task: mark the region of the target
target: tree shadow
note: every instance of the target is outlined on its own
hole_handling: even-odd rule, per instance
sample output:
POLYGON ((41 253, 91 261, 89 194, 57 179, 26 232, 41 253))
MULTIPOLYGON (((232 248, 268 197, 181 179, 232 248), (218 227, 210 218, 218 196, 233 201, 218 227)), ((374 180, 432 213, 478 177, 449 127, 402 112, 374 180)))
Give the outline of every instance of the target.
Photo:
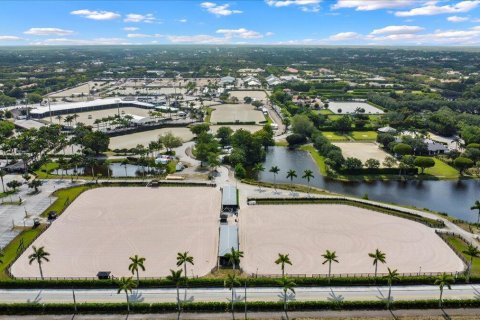
POLYGON ((480 290, 476 288, 473 285, 472 288, 474 292, 474 299, 476 300, 480 300, 480 290))
POLYGON ((385 296, 381 290, 377 287, 377 292, 378 290, 379 295, 375 296, 381 301, 385 301, 386 302, 388 301, 388 297, 385 297, 385 296))
POLYGON ((343 295, 336 295, 331 287, 331 292, 329 293, 329 297, 327 299, 328 301, 336 303, 342 303, 344 300, 345 299, 343 295))
POLYGON ((398 318, 393 312, 390 308, 389 311, 393 319, 397 320, 398 318))
POLYGON ((37 294, 35 298, 33 300, 31 299, 27 299, 27 303, 35 304, 39 304, 40 303, 42 299, 41 298, 42 290, 40 290, 37 294))
POLYGON ((443 307, 441 309, 442 313, 442 317, 446 320, 450 320, 452 319, 446 312, 443 307))
POLYGON ((144 300, 143 294, 138 291, 134 291, 129 297, 129 298, 132 303, 136 303, 143 302, 144 300))
MULTIPOLYGON (((286 300, 287 302, 294 301, 296 300, 296 296, 295 293, 291 292, 286 294, 286 300)), ((281 302, 283 302, 285 299, 285 293, 283 292, 278 295, 278 296, 281 302)))

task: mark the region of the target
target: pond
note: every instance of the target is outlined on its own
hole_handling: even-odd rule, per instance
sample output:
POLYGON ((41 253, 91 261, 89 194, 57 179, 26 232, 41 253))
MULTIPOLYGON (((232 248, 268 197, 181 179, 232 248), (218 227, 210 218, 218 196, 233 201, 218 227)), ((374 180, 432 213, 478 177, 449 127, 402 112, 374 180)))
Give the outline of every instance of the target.
POLYGON ((280 170, 276 180, 279 183, 287 183, 291 182, 286 177, 287 171, 291 169, 296 170, 298 178, 294 179, 294 183, 307 185, 306 179, 301 179, 304 170, 309 169, 313 171, 315 178, 309 183, 313 186, 333 192, 360 197, 368 193, 368 199, 404 205, 412 205, 419 208, 427 208, 435 211, 447 213, 451 216, 467 221, 476 222, 477 218, 477 211, 469 210, 475 201, 480 198, 480 180, 467 180, 391 181, 357 182, 343 182, 330 179, 321 175, 316 165, 307 151, 291 150, 284 147, 271 147, 267 153, 264 172, 260 174, 259 180, 266 182, 273 182, 273 174, 267 171, 273 166, 278 166, 280 170))
MULTIPOLYGON (((138 165, 128 164, 125 166, 119 163, 112 163, 107 166, 105 165, 94 166, 93 171, 95 175, 100 174, 104 177, 140 177, 144 176, 160 174, 160 170, 155 168, 151 168, 143 167, 138 165)), ((92 167, 79 167, 77 169, 80 176, 85 175, 92 176, 92 167)), ((63 173, 65 175, 77 175, 74 168, 66 170, 64 170, 63 173)), ((63 171, 60 170, 51 172, 52 174, 61 175, 63 171)))

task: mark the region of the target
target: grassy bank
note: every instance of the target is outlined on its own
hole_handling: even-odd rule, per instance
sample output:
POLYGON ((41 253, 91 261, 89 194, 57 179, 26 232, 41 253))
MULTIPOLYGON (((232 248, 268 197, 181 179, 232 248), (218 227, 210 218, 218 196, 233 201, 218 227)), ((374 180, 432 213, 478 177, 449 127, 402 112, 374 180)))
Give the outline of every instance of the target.
MULTIPOLYGON (((468 247, 467 243, 458 237, 451 235, 447 235, 449 236, 445 236, 446 241, 456 250, 456 252, 463 256, 467 261, 470 261, 470 256, 467 255, 463 252, 468 249, 466 248, 468 247)), ((473 259, 472 270, 472 275, 476 276, 480 276, 480 258, 475 258, 473 259)))
POLYGON ((325 176, 327 175, 327 170, 325 162, 325 158, 319 154, 317 150, 311 145, 304 145, 299 149, 301 150, 309 152, 312 158, 315 162, 321 174, 325 176))

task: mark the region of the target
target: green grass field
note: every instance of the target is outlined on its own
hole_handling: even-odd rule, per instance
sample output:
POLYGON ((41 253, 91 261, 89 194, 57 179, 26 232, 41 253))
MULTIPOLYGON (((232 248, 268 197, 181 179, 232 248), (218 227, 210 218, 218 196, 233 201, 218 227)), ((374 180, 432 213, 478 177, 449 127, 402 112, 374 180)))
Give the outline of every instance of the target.
POLYGON ((327 131, 326 132, 322 132, 322 133, 328 140, 333 141, 348 141, 349 139, 346 135, 342 135, 335 132, 331 132, 327 131))
POLYGON ((377 136, 377 132, 373 131, 352 131, 350 134, 351 137, 355 140, 376 140, 377 136))
POLYGON ((320 113, 318 114, 327 115, 332 115, 334 114, 331 110, 327 109, 322 109, 316 112, 320 113))
POLYGON ((444 162, 439 159, 435 158, 433 158, 435 162, 435 166, 434 167, 425 169, 425 174, 427 174, 435 176, 439 178, 447 179, 451 179, 458 178, 460 174, 458 170, 450 166, 444 162))
POLYGON ((309 152, 315 162, 316 163, 319 170, 322 175, 327 175, 327 170, 324 157, 320 155, 316 149, 311 145, 304 145, 299 149, 309 152))
MULTIPOLYGON (((468 261, 470 261, 470 256, 467 255, 463 253, 467 248, 467 244, 461 239, 457 237, 453 236, 447 236, 447 241, 454 247, 456 251, 462 254, 467 260, 468 261)), ((478 258, 474 258, 473 260, 472 271, 472 275, 479 275, 480 273, 480 259, 478 258)))

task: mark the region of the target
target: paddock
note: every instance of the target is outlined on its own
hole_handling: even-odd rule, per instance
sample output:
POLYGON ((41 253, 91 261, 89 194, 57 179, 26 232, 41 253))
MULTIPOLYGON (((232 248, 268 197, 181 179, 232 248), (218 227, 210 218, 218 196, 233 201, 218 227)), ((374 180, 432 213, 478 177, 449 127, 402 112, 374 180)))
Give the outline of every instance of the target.
POLYGON ((382 114, 385 112, 380 109, 368 103, 361 101, 344 102, 330 101, 327 108, 335 114, 352 114, 359 108, 363 109, 365 110, 364 114, 382 114))
MULTIPOLYGON (((220 209, 220 192, 214 188, 202 187, 160 187, 156 188, 136 187, 108 187, 88 190, 79 196, 66 210, 32 245, 43 248, 50 253, 50 262, 42 264, 45 277, 95 277, 98 271, 110 271, 114 277, 132 276, 128 269, 130 256, 137 254, 146 258, 146 271, 141 273, 141 277, 163 277, 168 275, 170 269, 177 270, 176 261, 177 253, 187 251, 194 257, 194 266, 188 265, 188 276, 202 276, 207 274, 216 266, 218 245, 218 216, 220 209)), ((39 277, 38 264, 29 264, 28 257, 33 251, 30 246, 12 266, 11 271, 15 277, 39 277)))
POLYGON ((321 255, 327 250, 336 251, 339 262, 332 265, 332 274, 374 273, 374 268, 369 253, 378 249, 386 253, 386 264, 379 264, 378 273, 387 273, 387 266, 402 273, 435 272, 455 272, 463 270, 463 263, 441 238, 435 234, 434 229, 413 221, 361 208, 346 205, 314 204, 300 204, 296 205, 255 205, 244 207, 239 211, 240 223, 240 250, 244 252, 244 257, 241 261, 241 267, 247 274, 270 275, 281 275, 280 266, 274 263, 279 253, 289 254, 293 265, 286 265, 286 274, 328 274, 328 264, 322 264, 324 259, 321 255))
POLYGON ((266 102, 267 98, 266 92, 261 90, 255 91, 248 91, 244 90, 246 91, 229 91, 231 97, 237 97, 241 103, 242 102, 243 102, 245 97, 249 97, 255 100, 260 100, 258 101, 266 102))
POLYGON ((219 123, 223 122, 234 123, 238 121, 239 123, 252 122, 259 123, 265 121, 265 117, 261 111, 256 109, 254 106, 247 104, 224 104, 215 106, 211 116, 211 123, 219 123))
POLYGON ((109 147, 111 150, 118 149, 128 149, 133 148, 140 144, 146 146, 152 141, 158 141, 159 136, 169 132, 176 136, 181 138, 183 142, 191 141, 194 137, 189 128, 185 127, 173 127, 171 128, 163 128, 140 132, 124 135, 119 136, 111 137, 109 147))
POLYGON ((372 142, 334 142, 333 144, 341 148, 343 156, 346 158, 349 157, 354 157, 359 159, 364 162, 369 159, 374 159, 378 160, 381 164, 389 154, 384 151, 376 144, 372 142))

